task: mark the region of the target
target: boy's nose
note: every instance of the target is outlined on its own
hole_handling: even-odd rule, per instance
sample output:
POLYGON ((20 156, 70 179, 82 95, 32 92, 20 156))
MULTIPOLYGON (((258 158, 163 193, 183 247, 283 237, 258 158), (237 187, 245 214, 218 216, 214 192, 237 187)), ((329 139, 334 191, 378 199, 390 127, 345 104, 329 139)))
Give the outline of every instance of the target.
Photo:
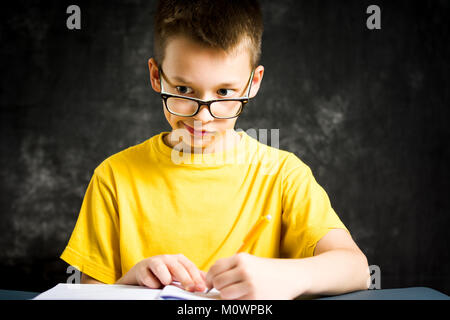
POLYGON ((200 108, 199 112, 194 116, 194 119, 198 119, 204 122, 210 121, 215 119, 210 113, 207 105, 201 105, 200 108))

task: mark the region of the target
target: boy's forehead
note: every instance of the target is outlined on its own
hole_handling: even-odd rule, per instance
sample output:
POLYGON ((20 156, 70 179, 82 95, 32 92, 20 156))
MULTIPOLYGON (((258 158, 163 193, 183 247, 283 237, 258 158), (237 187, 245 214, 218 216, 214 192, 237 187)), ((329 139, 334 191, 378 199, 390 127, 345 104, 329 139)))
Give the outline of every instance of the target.
POLYGON ((241 85, 244 77, 245 81, 251 72, 249 51, 244 48, 238 48, 229 52, 215 48, 206 47, 183 37, 178 37, 169 41, 166 47, 163 65, 164 73, 171 77, 171 79, 188 84, 209 80, 215 82, 219 79, 222 84, 233 85, 241 85))
MULTIPOLYGON (((235 79, 237 80, 232 80, 236 77, 229 73, 220 78, 220 81, 223 81, 218 85, 229 87, 236 87, 240 85, 241 85, 242 79, 238 78, 235 79)), ((187 84, 195 84, 195 80, 191 80, 190 78, 192 78, 192 74, 184 76, 176 74, 174 74, 171 78, 171 79, 180 83, 187 84)))

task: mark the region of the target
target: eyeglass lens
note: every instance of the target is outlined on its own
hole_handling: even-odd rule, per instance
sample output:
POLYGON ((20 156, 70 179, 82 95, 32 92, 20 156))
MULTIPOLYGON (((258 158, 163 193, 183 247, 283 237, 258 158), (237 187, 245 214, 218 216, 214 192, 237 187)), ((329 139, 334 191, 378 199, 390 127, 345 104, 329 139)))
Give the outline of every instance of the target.
MULTIPOLYGON (((189 116, 193 114, 197 111, 198 105, 196 101, 180 98, 174 97, 169 97, 167 100, 167 106, 170 111, 176 113, 180 115, 189 116)), ((231 117, 235 116, 239 113, 242 104, 241 101, 220 101, 211 103, 210 108, 212 114, 217 117, 231 117)))

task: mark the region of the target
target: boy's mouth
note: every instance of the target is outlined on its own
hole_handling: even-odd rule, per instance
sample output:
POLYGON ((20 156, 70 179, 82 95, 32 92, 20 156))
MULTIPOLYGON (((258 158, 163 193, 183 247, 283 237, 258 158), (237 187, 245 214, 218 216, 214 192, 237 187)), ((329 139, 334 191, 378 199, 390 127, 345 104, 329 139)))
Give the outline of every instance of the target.
POLYGON ((188 131, 192 134, 194 135, 203 136, 203 135, 211 133, 210 131, 203 130, 199 131, 197 130, 193 130, 195 129, 191 127, 184 123, 183 124, 188 131))

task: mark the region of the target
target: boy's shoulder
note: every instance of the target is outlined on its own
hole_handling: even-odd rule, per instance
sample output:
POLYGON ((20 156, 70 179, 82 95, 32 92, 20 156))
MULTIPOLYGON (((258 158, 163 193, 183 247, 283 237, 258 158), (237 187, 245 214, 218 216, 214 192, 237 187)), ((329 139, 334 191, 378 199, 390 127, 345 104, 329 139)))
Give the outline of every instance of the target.
POLYGON ((121 170, 125 168, 131 164, 137 164, 145 161, 144 157, 146 156, 149 149, 149 144, 154 137, 154 136, 143 141, 125 148, 109 156, 105 159, 95 168, 94 172, 98 175, 102 177, 110 177, 113 173, 121 170))
POLYGON ((249 145, 252 146, 253 144, 254 153, 257 157, 259 161, 267 163, 272 163, 273 165, 279 167, 286 175, 290 172, 295 169, 306 170, 310 170, 309 166, 299 158, 295 152, 282 149, 277 146, 268 145, 264 142, 260 142, 254 137, 248 134, 249 140, 249 145))

